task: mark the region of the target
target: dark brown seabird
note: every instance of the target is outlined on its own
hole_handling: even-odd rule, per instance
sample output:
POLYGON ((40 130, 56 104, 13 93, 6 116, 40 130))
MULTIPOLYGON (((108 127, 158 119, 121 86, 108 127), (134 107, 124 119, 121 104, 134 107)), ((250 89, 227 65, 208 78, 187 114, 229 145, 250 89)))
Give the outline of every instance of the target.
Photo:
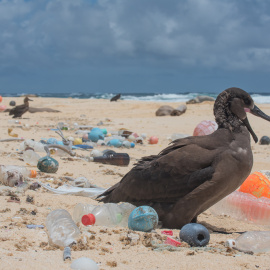
POLYGON ((34 101, 30 99, 26 96, 24 99, 24 104, 20 105, 19 105, 15 107, 9 111, 9 115, 13 115, 12 119, 13 118, 17 118, 20 117, 29 110, 29 101, 34 101))
POLYGON ((251 149, 249 131, 256 143, 258 140, 248 121, 246 112, 249 112, 270 122, 270 117, 265 114, 255 105, 250 95, 240 88, 229 88, 222 92, 217 98, 214 105, 214 113, 218 128, 214 133, 206 136, 193 136, 173 141, 169 146, 156 155, 144 157, 116 184, 99 196, 103 202, 129 202, 137 206, 148 205, 156 210, 164 227, 179 229, 187 223, 196 222, 198 215, 235 190, 241 185, 250 173, 253 165, 253 157, 251 149))

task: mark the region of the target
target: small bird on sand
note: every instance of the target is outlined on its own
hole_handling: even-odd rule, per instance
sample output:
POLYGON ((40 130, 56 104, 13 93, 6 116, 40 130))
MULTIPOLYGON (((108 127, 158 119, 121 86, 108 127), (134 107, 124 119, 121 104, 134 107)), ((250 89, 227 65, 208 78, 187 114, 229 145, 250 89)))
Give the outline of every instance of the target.
POLYGON ((27 95, 24 99, 24 104, 20 105, 19 105, 15 107, 9 111, 9 115, 13 115, 12 119, 13 118, 18 118, 20 117, 29 110, 29 101, 34 101, 30 99, 29 99, 27 95))
POLYGON ((121 181, 110 188, 100 195, 100 201, 107 203, 129 202, 137 206, 148 205, 156 210, 164 228, 180 228, 188 223, 197 221, 197 216, 204 211, 235 190, 241 185, 250 173, 253 165, 253 157, 250 142, 250 133, 256 143, 258 140, 248 121, 246 113, 247 111, 270 122, 270 117, 262 112, 255 104, 251 96, 242 89, 232 87, 219 94, 214 105, 214 116, 219 128, 214 133, 204 136, 192 136, 176 140, 158 154, 144 157, 123 177, 121 181))

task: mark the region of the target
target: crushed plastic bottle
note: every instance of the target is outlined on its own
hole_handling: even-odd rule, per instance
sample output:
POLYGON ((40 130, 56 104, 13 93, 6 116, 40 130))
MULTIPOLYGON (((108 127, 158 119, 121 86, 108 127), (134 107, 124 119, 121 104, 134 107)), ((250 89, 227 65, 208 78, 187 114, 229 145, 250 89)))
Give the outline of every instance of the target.
POLYGON ((12 124, 20 124, 22 123, 18 120, 12 119, 7 121, 9 122, 7 123, 12 124))
POLYGON ((48 214, 46 221, 46 227, 48 232, 49 242, 51 246, 53 244, 61 247, 65 247, 70 245, 74 243, 76 243, 76 238, 78 238, 80 234, 80 230, 72 219, 71 215, 65 210, 63 209, 56 209, 48 214))
POLYGON ((137 207, 133 205, 128 203, 114 204, 116 203, 107 203, 105 204, 96 206, 92 211, 92 212, 82 217, 82 223, 85 225, 92 225, 112 227, 116 226, 127 227, 128 225, 128 220, 130 213, 137 207))
POLYGON ((28 140, 23 141, 20 145, 20 150, 23 151, 24 151, 30 148, 31 149, 32 149, 36 152, 45 152, 44 146, 45 145, 39 142, 28 139, 28 140))
POLYGON ((25 167, 20 166, 6 165, 0 165, 0 183, 1 181, 4 185, 12 187, 22 183, 24 178, 30 177, 31 178, 35 178, 37 173, 36 172, 35 170, 30 170, 25 167))
POLYGON ((237 249, 241 251, 258 253, 270 251, 270 231, 248 231, 239 236, 237 239, 230 239, 224 244, 228 247, 237 249))
POLYGON ((254 223, 260 225, 270 225, 270 199, 263 197, 257 198, 250 194, 237 191, 235 191, 211 207, 209 209, 213 215, 226 215, 238 220, 247 221, 245 222, 254 223))
POLYGON ((33 166, 37 166, 37 164, 40 158, 41 158, 40 155, 33 151, 34 150, 29 149, 25 151, 24 151, 23 155, 23 159, 26 163, 27 164, 33 166))
POLYGON ((185 138, 190 136, 192 135, 185 134, 175 133, 173 134, 169 137, 167 138, 171 141, 173 141, 179 139, 185 138))
POLYGON ((71 262, 70 268, 74 270, 99 270, 99 267, 97 263, 91 259, 85 257, 81 257, 81 258, 75 260, 71 262))

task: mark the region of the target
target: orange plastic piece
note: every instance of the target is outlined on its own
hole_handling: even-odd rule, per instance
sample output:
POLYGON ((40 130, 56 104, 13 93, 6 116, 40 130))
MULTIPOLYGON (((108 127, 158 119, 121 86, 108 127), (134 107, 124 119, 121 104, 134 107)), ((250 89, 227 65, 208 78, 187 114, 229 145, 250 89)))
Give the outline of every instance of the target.
POLYGON ((270 198, 270 181, 266 175, 261 172, 257 171, 250 175, 248 177, 240 187, 239 191, 246 193, 248 193, 258 198, 263 197, 265 197, 270 198))
POLYGON ((0 96, 0 102, 2 102, 2 96, 0 96))
POLYGON ((31 170, 30 178, 36 178, 37 174, 37 171, 35 170, 31 170))

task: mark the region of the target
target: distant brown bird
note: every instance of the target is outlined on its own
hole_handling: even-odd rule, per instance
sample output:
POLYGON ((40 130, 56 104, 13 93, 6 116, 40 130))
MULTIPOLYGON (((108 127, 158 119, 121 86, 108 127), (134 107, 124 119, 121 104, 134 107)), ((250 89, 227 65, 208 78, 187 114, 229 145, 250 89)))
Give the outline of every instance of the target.
POLYGON ((30 99, 26 96, 24 99, 24 104, 20 105, 19 105, 15 107, 9 111, 9 115, 13 115, 13 118, 16 118, 20 117, 29 110, 29 101, 34 101, 30 99))
POLYGON ((121 94, 117 94, 117 95, 111 98, 110 101, 112 102, 113 101, 117 101, 119 98, 120 100, 121 94))
POLYGON ((156 210, 165 228, 180 228, 189 222, 196 222, 198 215, 238 188, 244 181, 250 173, 253 163, 253 157, 250 142, 250 133, 256 143, 258 140, 249 123, 246 112, 249 112, 270 122, 270 117, 263 113, 255 104, 250 95, 240 88, 230 88, 220 93, 214 104, 214 113, 218 128, 214 133, 206 136, 193 136, 173 141, 171 146, 167 147, 157 155, 144 157, 116 184, 99 196, 103 202, 108 203, 128 202, 138 206, 147 204, 156 210))

